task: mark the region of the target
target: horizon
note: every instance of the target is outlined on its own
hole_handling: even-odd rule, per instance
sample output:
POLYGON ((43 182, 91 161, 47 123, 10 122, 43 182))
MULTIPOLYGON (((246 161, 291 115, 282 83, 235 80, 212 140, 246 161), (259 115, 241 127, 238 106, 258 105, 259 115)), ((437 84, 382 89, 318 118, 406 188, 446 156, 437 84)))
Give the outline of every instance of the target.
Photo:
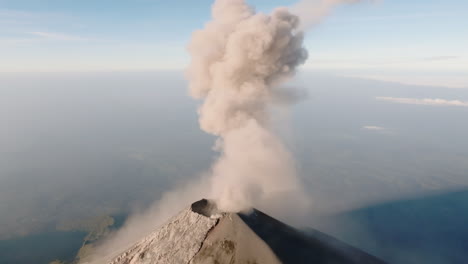
MULTIPOLYGON (((194 2, 178 1, 162 4, 157 1, 144 0, 126 1, 79 2, 67 1, 4 0, 0 6, 0 49, 5 51, 0 66, 0 72, 83 72, 182 70, 188 65, 189 59, 186 47, 194 29, 201 29, 210 18, 211 1, 206 0, 194 2), (190 10, 191 16, 185 16, 184 9, 190 10)), ((367 1, 354 5, 344 5, 337 8, 320 24, 307 31, 304 45, 309 52, 309 59, 299 70, 314 70, 341 76, 348 76, 409 84, 461 88, 468 88, 468 52, 465 48, 468 44, 468 36, 458 33, 468 26, 468 19, 462 11, 468 9, 468 2, 461 0, 439 1, 435 0, 410 2, 399 0, 387 1, 367 1)), ((289 0, 251 0, 247 2, 259 11, 268 13, 276 6, 292 6, 296 1, 289 0)))

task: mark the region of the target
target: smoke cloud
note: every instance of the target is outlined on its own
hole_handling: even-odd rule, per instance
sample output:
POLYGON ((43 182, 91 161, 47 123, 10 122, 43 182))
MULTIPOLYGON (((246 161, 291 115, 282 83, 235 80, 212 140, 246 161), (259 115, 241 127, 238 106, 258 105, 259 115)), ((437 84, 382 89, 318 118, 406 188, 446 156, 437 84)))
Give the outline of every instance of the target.
POLYGON ((308 29, 320 23, 323 19, 325 17, 330 14, 335 7, 341 4, 350 4, 359 2, 362 0, 304 0, 297 3, 291 7, 292 13, 296 14, 301 19, 301 23, 300 28, 304 30, 308 29))
POLYGON ((308 52, 302 47, 303 33, 298 31, 299 19, 284 8, 275 9, 270 15, 257 13, 242 0, 221 0, 214 3, 213 10, 213 20, 202 30, 195 32, 189 48, 192 59, 188 72, 191 94, 196 98, 202 99, 202 104, 199 109, 199 121, 201 129, 219 137, 215 147, 220 153, 219 159, 214 164, 212 170, 211 194, 223 211, 240 211, 266 200, 277 194, 296 193, 300 188, 292 157, 271 128, 270 107, 274 106, 275 97, 284 96, 284 93, 275 93, 276 87, 293 74, 297 66, 305 62, 308 52))
POLYGON ((407 104, 419 105, 438 106, 457 106, 468 107, 468 101, 453 100, 449 100, 437 98, 434 99, 430 98, 411 98, 391 97, 376 97, 376 100, 385 101, 394 103, 407 104))
POLYGON ((307 52, 303 45, 303 29, 316 24, 338 4, 358 2, 358 0, 339 0, 301 1, 293 8, 301 17, 292 13, 286 8, 277 8, 270 14, 258 13, 243 0, 219 0, 214 3, 212 10, 213 20, 204 26, 205 28, 194 33, 188 49, 192 58, 188 71, 191 95, 202 101, 199 111, 199 121, 201 130, 219 137, 214 148, 221 154, 212 167, 211 194, 222 211, 244 211, 253 205, 265 204, 279 196, 298 201, 304 201, 293 158, 273 129, 271 109, 279 102, 287 102, 298 93, 291 89, 279 89, 281 84, 294 75, 297 67, 307 60, 307 52))
MULTIPOLYGON (((271 114, 274 107, 296 101, 290 99, 298 96, 297 90, 281 88, 283 83, 294 75, 297 67, 307 60, 307 52, 303 46, 303 36, 302 29, 320 21, 336 4, 355 1, 344 0, 304 1, 295 6, 293 10, 302 5, 300 17, 292 13, 286 8, 277 8, 270 14, 258 13, 243 0, 216 0, 212 8, 212 20, 201 30, 195 31, 188 48, 192 59, 187 71, 191 95, 200 101, 199 114, 199 123, 202 130, 218 137, 214 148, 219 154, 211 168, 200 181, 168 193, 147 212, 132 218, 120 231, 98 248, 98 256, 108 256, 122 248, 161 224, 169 217, 191 202, 202 197, 215 199, 219 208, 224 211, 237 212, 256 206, 281 218, 293 211, 299 217, 299 213, 309 207, 309 200, 302 190, 300 180, 297 175, 293 157, 273 128, 275 117, 271 114)), ((102 263, 102 259, 98 257, 94 263, 102 263)))

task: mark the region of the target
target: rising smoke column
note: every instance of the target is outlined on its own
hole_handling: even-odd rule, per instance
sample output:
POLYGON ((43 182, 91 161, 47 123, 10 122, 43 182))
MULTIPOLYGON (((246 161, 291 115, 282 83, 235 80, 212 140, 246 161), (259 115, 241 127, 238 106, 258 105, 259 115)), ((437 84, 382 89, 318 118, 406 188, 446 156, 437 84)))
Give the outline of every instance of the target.
MULTIPOLYGON (((343 3, 358 2, 354 0, 303 0, 290 9, 300 15, 301 21, 286 9, 277 9, 269 15, 258 14, 242 0, 217 0, 213 7, 213 20, 206 25, 204 29, 195 32, 189 46, 189 51, 192 57, 187 74, 190 82, 190 90, 193 97, 201 100, 202 104, 199 109, 200 125, 203 130, 219 137, 214 147, 221 154, 213 166, 207 184, 205 177, 167 192, 144 213, 132 215, 125 225, 99 246, 94 253, 92 264, 105 263, 104 259, 114 256, 151 231, 189 203, 206 196, 206 186, 210 185, 212 199, 216 199, 220 208, 226 211, 239 211, 257 204, 266 204, 271 210, 271 201, 276 202, 285 197, 290 198, 295 207, 304 206, 295 202, 304 197, 295 169, 293 158, 272 128, 272 118, 270 109, 283 97, 289 100, 288 91, 278 91, 278 85, 294 75, 295 69, 307 59, 307 51, 302 47, 303 35, 300 29, 308 29, 322 20, 336 5, 343 3)), ((290 208, 282 207, 274 210, 282 213, 290 208)), ((299 208, 291 208, 296 215, 299 208)))
POLYGON ((192 59, 188 72, 191 95, 202 101, 199 111, 199 121, 201 129, 208 133, 218 136, 215 148, 221 154, 212 167, 211 189, 212 195, 222 210, 229 211, 238 211, 270 199, 290 193, 300 192, 300 186, 292 157, 272 128, 271 108, 280 96, 285 96, 284 90, 280 95, 277 88, 280 84, 294 74, 296 67, 304 63, 307 58, 307 53, 303 46, 303 34, 298 30, 299 19, 284 8, 278 8, 268 15, 257 13, 242 0, 219 0, 214 3, 212 11, 213 20, 206 25, 204 29, 194 32, 189 48, 192 59))

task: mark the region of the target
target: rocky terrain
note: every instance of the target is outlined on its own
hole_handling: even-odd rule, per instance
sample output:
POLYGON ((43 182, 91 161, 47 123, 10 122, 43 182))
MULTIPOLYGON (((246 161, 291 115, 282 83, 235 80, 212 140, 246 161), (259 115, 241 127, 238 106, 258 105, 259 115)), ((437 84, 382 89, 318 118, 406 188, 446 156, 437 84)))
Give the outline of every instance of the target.
POLYGON ((270 264, 281 263, 342 263, 371 264, 384 262, 362 251, 345 244, 325 234, 318 232, 305 234, 255 209, 248 213, 228 213, 218 212, 212 202, 203 199, 192 204, 190 208, 185 209, 158 229, 120 254, 107 260, 101 260, 100 263, 117 264, 146 264, 159 263, 163 264, 184 263, 196 264, 221 263, 251 263, 266 263, 270 264))

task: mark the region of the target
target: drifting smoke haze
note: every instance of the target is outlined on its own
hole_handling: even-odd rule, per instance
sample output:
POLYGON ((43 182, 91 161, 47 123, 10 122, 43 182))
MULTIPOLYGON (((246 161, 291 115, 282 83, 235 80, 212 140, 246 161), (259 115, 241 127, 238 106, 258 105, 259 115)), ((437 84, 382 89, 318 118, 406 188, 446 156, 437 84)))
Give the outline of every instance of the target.
POLYGON ((271 115, 273 108, 279 104, 283 105, 298 96, 297 90, 281 88, 282 84, 294 75, 297 67, 307 60, 307 52, 303 46, 303 34, 301 30, 319 22, 337 4, 357 1, 303 1, 294 7, 302 6, 300 17, 292 13, 286 8, 277 8, 270 14, 258 13, 243 0, 217 0, 212 7, 212 20, 201 30, 195 31, 188 48, 192 58, 187 72, 191 95, 200 101, 199 114, 199 123, 202 130, 218 137, 213 149, 219 153, 211 168, 197 181, 168 193, 149 210, 145 213, 132 216, 124 227, 97 249, 97 258, 116 253, 150 231, 191 202, 204 197, 216 200, 218 206, 222 211, 237 212, 256 206, 275 215, 292 213, 285 210, 292 210, 299 215, 309 209, 309 200, 301 189, 301 183, 296 172, 294 159, 273 128, 275 117, 271 115))
POLYGON ((329 15, 335 6, 345 3, 356 3, 362 0, 305 0, 299 2, 291 7, 291 11, 295 14, 301 19, 301 23, 300 27, 303 31, 320 23, 325 16, 329 15))

